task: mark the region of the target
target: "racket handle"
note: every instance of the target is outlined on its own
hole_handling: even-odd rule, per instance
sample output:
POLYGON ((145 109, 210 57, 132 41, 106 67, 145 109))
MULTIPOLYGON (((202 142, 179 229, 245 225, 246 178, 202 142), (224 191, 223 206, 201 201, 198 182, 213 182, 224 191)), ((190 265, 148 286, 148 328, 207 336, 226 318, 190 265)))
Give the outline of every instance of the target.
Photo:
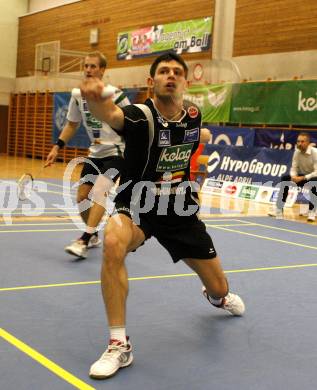
MULTIPOLYGON (((110 85, 108 85, 103 88, 103 91, 101 95, 102 98, 105 98, 113 96, 116 91, 116 88, 110 85)), ((79 88, 73 88, 71 93, 72 97, 76 98, 80 98, 81 96, 81 92, 79 88)))

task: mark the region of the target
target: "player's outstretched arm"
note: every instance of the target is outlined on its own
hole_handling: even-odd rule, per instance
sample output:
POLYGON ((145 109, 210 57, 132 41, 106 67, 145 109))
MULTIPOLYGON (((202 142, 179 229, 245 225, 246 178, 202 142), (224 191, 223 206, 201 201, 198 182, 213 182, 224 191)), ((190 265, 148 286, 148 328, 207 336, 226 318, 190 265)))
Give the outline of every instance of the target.
MULTIPOLYGON (((69 141, 75 134, 80 123, 68 121, 67 122, 59 136, 59 139, 63 141, 66 145, 69 141)), ((55 163, 57 157, 59 152, 60 146, 57 145, 59 144, 54 144, 56 145, 53 145, 47 157, 45 162, 44 167, 50 166, 55 163)))
POLYGON ((124 123, 124 114, 121 108, 114 104, 111 98, 115 91, 113 87, 109 86, 105 86, 101 80, 97 78, 88 78, 81 83, 80 88, 81 94, 87 101, 90 111, 94 117, 109 124, 113 128, 117 130, 122 130, 124 123))

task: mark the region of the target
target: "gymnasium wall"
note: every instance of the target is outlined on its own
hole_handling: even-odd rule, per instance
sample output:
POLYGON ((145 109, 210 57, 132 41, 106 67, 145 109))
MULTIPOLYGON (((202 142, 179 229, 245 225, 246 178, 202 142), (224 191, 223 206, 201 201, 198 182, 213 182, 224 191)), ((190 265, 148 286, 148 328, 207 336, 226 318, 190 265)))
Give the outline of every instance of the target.
MULTIPOLYGON (((88 51, 95 48, 105 52, 109 59, 108 82, 125 86, 143 85, 147 75, 148 64, 153 59, 140 59, 129 61, 116 61, 115 50, 117 31, 144 26, 157 22, 164 23, 210 15, 215 16, 212 52, 216 58, 233 58, 240 70, 242 79, 255 81, 268 79, 277 80, 293 79, 294 77, 308 79, 317 77, 316 30, 314 23, 316 12, 315 0, 271 0, 265 1, 237 0, 163 1, 159 4, 149 0, 142 0, 135 3, 93 0, 86 0, 20 18, 20 36, 18 70, 18 76, 27 75, 34 66, 34 44, 49 40, 61 39, 62 49, 81 50, 88 51), (89 43, 89 30, 97 26, 101 32, 99 45, 93 47, 89 43), (69 20, 72 20, 72 29, 69 29, 69 20)), ((69 89, 70 80, 59 80, 55 83, 44 79, 18 78, 16 91, 43 89, 61 90, 59 85, 64 85, 63 91, 69 89)), ((186 59, 192 67, 199 61, 207 71, 211 52, 188 55, 186 59)), ((46 0, 47 5, 55 0, 46 0)))
MULTIPOLYGON (((161 24, 183 20, 199 18, 214 15, 214 0, 163 0, 156 2, 149 0, 141 0, 134 2, 111 0, 87 0, 66 5, 20 18, 19 31, 19 44, 17 68, 17 77, 26 76, 34 70, 35 44, 48 41, 61 40, 61 49, 70 50, 90 51, 95 48, 107 54, 109 68, 118 68, 142 65, 152 63, 152 58, 135 59, 130 61, 117 61, 116 56, 116 45, 118 32, 155 24, 161 24), (98 27, 100 31, 99 44, 92 47, 89 43, 89 29, 98 27)), ((194 53, 190 55, 190 59, 202 59, 210 57, 210 52, 194 53)))
POLYGON ((317 78, 317 70, 316 66, 317 58, 317 6, 315 0, 267 0, 263 1, 243 0, 237 0, 236 9, 233 55, 242 75, 244 80, 285 80, 294 78, 303 79, 317 78))
POLYGON ((317 48, 317 9, 316 0, 262 0, 258 1, 250 0, 237 0, 235 28, 234 51, 234 56, 243 56, 267 54, 286 52, 313 50, 317 48))
POLYGON ((22 14, 26 13, 28 1, 26 0, 9 0, 11 1, 0 0, 0 45, 1 49, 0 64, 0 105, 8 105, 8 95, 14 88, 14 79, 16 75, 15 71, 16 67, 17 51, 18 27, 18 17, 22 14))
POLYGON ((73 3, 77 1, 82 1, 80 0, 29 0, 29 7, 28 12, 31 13, 40 11, 45 10, 59 6, 70 3, 73 3))

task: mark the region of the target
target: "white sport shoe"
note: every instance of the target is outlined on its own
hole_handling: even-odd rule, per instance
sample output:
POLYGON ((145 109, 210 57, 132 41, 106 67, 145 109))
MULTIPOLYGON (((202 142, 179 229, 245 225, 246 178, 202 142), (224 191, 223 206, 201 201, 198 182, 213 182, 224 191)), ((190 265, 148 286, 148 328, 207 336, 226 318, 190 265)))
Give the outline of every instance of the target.
POLYGON ((68 246, 67 246, 64 248, 66 252, 74 255, 80 258, 86 258, 87 256, 87 249, 88 251, 87 245, 83 243, 83 241, 79 239, 79 240, 74 241, 73 243, 68 246))
POLYGON ((310 222, 314 222, 316 217, 315 212, 313 211, 309 211, 308 214, 307 221, 310 222))
POLYGON ((241 316, 243 315, 245 311, 245 307, 244 303, 241 298, 237 295, 232 293, 228 293, 223 299, 221 304, 219 306, 212 303, 205 287, 203 286, 202 290, 203 294, 208 301, 214 306, 229 311, 232 315, 237 316, 241 316))
POLYGON ((107 350, 103 353, 99 360, 98 360, 91 366, 89 374, 90 377, 96 379, 104 379, 108 378, 112 376, 121 368, 129 366, 133 362, 132 348, 131 344, 127 336, 127 343, 125 344, 118 340, 110 340, 107 350))
POLYGON ((102 243, 102 240, 96 235, 92 235, 90 239, 88 245, 88 249, 96 247, 100 247, 102 243))
POLYGON ((282 219, 283 217, 283 209, 280 209, 275 206, 268 212, 268 214, 269 216, 274 217, 277 219, 282 219))
POLYGON ((299 216, 303 216, 307 217, 308 215, 308 213, 309 209, 308 204, 300 204, 299 209, 299 216))

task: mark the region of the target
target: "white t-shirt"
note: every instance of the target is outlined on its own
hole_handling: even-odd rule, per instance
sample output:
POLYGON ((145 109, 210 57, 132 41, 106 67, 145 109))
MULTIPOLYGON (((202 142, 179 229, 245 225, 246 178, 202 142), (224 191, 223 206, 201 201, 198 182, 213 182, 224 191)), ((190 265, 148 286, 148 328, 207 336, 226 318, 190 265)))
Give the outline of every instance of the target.
POLYGON ((317 177, 317 149, 309 145, 305 153, 302 152, 298 149, 296 149, 293 156, 291 169, 289 174, 292 176, 296 176, 300 174, 305 175, 306 180, 309 180, 314 177, 317 177))
MULTIPOLYGON (((92 116, 88 109, 88 105, 85 98, 72 96, 68 107, 67 120, 78 123, 82 121, 90 140, 91 144, 89 148, 89 157, 94 158, 102 158, 112 156, 122 156, 124 151, 125 144, 122 136, 118 135, 107 123, 100 121, 92 116)), ((115 92, 112 98, 113 102, 121 108, 130 104, 129 100, 120 89, 115 89, 115 92)))

